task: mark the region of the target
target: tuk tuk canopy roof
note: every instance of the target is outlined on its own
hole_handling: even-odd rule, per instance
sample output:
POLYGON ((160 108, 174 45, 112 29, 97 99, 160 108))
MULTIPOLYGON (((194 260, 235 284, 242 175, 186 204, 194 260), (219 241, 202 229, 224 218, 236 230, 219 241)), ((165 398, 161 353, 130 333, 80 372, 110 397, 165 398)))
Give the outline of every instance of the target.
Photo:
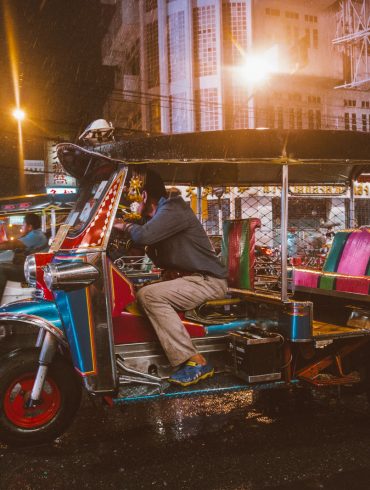
POLYGON ((126 142, 119 142, 99 146, 92 149, 83 149, 71 144, 59 144, 58 155, 66 170, 79 179, 87 172, 92 158, 101 159, 101 164, 105 164, 109 161, 112 166, 123 164, 148 164, 160 174, 166 183, 174 185, 189 184, 197 186, 218 185, 257 185, 281 183, 282 166, 286 163, 289 167, 289 184, 347 184, 361 174, 370 172, 370 135, 366 133, 342 131, 308 130, 285 131, 281 130, 228 130, 220 131, 169 135, 141 138, 126 142))

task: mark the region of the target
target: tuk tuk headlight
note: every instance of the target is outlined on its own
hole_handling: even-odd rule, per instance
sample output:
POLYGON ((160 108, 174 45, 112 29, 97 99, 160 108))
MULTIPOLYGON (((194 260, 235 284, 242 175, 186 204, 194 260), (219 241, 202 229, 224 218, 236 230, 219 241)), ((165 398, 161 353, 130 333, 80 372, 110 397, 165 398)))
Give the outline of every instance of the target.
POLYGON ((66 262, 62 263, 51 263, 44 267, 44 281, 48 289, 60 290, 71 290, 86 287, 88 286, 97 280, 100 274, 98 269, 91 264, 80 262, 66 262))
POLYGON ((24 273, 26 281, 30 286, 35 287, 36 285, 36 279, 37 267, 35 255, 29 255, 28 257, 27 255, 24 265, 24 273))

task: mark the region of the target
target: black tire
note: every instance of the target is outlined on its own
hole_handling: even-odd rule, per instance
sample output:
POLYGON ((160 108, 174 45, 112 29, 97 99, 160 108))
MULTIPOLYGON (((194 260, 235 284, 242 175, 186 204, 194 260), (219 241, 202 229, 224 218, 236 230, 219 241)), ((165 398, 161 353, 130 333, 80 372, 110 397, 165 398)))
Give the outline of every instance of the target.
POLYGON ((71 364, 58 354, 48 370, 46 381, 39 406, 31 409, 25 409, 25 402, 28 398, 34 377, 37 371, 39 350, 33 349, 16 351, 8 360, 2 360, 0 367, 0 440, 11 445, 21 445, 38 444, 52 441, 64 432, 71 423, 80 405, 81 399, 81 384, 71 364))

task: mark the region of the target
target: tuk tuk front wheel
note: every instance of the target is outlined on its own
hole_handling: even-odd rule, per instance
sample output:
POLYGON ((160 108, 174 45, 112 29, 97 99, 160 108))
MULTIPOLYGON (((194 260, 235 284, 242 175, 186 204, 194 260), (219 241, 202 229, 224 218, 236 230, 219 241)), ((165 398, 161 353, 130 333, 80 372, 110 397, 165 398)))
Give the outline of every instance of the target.
POLYGON ((81 399, 81 385, 72 366, 61 356, 57 356, 49 368, 47 376, 39 403, 34 407, 28 409, 27 404, 38 368, 38 356, 39 352, 36 348, 17 352, 0 366, 0 440, 9 444, 18 445, 37 444, 51 441, 63 433, 72 421, 79 407, 81 399))

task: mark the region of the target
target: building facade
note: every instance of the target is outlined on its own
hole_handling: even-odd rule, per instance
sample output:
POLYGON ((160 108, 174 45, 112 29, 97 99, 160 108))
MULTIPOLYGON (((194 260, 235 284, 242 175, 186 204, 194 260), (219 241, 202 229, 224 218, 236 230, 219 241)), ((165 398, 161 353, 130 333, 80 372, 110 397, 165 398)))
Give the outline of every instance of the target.
POLYGON ((117 126, 159 133, 164 133, 264 127, 291 129, 342 129, 362 131, 370 131, 370 99, 367 84, 361 82, 361 69, 366 79, 370 75, 367 64, 370 46, 368 33, 362 36, 361 61, 353 55, 360 41, 362 25, 356 18, 362 15, 367 23, 366 11, 370 6, 369 0, 353 1, 313 0, 309 1, 275 0, 117 0, 115 13, 103 46, 103 62, 115 68, 115 88, 105 104, 105 116, 117 126), (247 63, 251 57, 268 63, 270 71, 264 81, 259 79, 261 66, 247 63), (361 83, 350 83, 356 76, 361 83), (351 30, 352 38, 347 38, 351 30))
MULTIPOLYGON (((370 50, 368 29, 370 0, 151 0, 117 0, 115 13, 103 46, 103 63, 114 66, 116 75, 115 88, 105 105, 104 116, 117 127, 159 133, 172 133, 251 128, 318 129, 370 131, 370 110, 368 57, 370 50)), ((222 218, 260 216, 263 228, 257 232, 257 242, 274 247, 279 240, 277 233, 280 217, 278 192, 247 188, 226 190, 221 200, 211 193, 205 197, 208 203, 202 221, 210 235, 220 235, 222 218)), ((290 228, 296 230, 296 239, 301 242, 318 232, 322 223, 334 222, 339 229, 348 226, 348 197, 329 195, 296 196, 290 202, 290 228)), ((357 220, 360 225, 370 223, 370 209, 368 196, 358 195, 357 220)), ((184 197, 189 197, 189 191, 183 190, 184 197)))

